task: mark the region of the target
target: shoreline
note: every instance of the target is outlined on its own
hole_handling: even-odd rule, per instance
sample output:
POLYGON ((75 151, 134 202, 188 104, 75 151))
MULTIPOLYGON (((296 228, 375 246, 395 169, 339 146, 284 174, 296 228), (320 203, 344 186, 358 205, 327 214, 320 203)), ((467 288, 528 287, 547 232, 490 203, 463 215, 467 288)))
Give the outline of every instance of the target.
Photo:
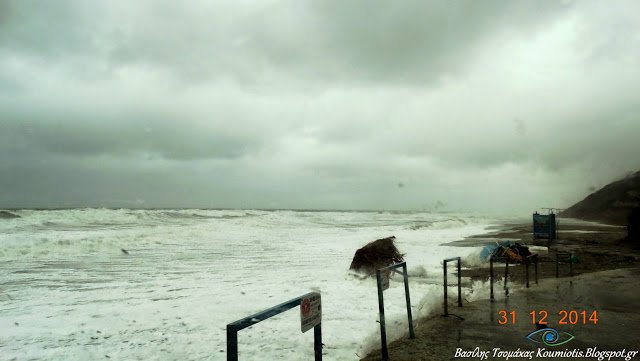
MULTIPOLYGON (((446 245, 465 247, 493 244, 497 241, 516 241, 540 250, 539 284, 534 284, 532 271, 530 289, 524 287, 525 269, 523 264, 509 265, 508 296, 504 296, 501 268, 495 271, 495 302, 485 298, 468 303, 463 293, 463 307, 457 307, 455 298, 449 298, 449 317, 443 317, 441 309, 434 315, 414 320, 416 339, 409 339, 408 334, 388 344, 390 360, 412 361, 419 360, 448 360, 465 357, 456 351, 491 350, 498 348, 503 351, 530 350, 537 351, 540 345, 548 350, 555 348, 532 342, 524 337, 537 329, 530 312, 546 311, 550 322, 547 327, 555 327, 560 331, 565 331, 575 336, 574 340, 557 348, 571 350, 578 349, 585 353, 587 349, 595 347, 600 350, 631 350, 640 349, 637 345, 638 333, 630 330, 640 322, 640 245, 619 242, 626 234, 626 228, 562 218, 557 240, 532 240, 531 225, 520 223, 504 224, 485 234, 472 236, 446 245), (555 252, 572 252, 578 256, 578 262, 573 265, 574 277, 570 277, 566 268, 561 268, 559 279, 555 277, 555 252), (590 311, 581 324, 559 324, 561 310, 590 311), (517 312, 515 323, 500 325, 500 310, 517 312), (597 311, 597 324, 587 320, 593 311, 597 311)), ((474 281, 489 282, 488 266, 465 266, 463 261, 462 277, 464 285, 474 281)), ((360 360, 365 361, 382 361, 379 347, 360 360)), ((554 358, 560 360, 582 359, 578 356, 554 358)), ((486 359, 504 359, 490 353, 486 359)))

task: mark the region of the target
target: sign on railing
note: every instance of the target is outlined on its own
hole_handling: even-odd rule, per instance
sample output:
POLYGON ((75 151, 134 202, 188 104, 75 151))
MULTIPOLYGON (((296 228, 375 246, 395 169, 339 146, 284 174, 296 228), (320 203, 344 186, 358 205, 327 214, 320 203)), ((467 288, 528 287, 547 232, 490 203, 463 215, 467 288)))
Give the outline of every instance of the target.
POLYGON ((322 316, 321 309, 321 296, 318 292, 308 297, 302 299, 300 304, 301 318, 301 330, 303 333, 316 326, 320 324, 322 316))
POLYGON ((303 333, 314 327, 314 345, 315 361, 322 361, 322 355, 321 316, 321 295, 317 292, 312 292, 285 302, 281 304, 236 321, 227 325, 227 361, 238 361, 238 342, 237 333, 241 330, 295 307, 300 306, 301 322, 301 329, 303 333))
POLYGON ((379 306, 380 321, 381 341, 381 351, 383 360, 389 360, 386 338, 386 331, 384 311, 384 304, 383 291, 389 288, 389 280, 391 271, 396 269, 402 267, 403 271, 405 293, 410 337, 412 340, 415 336, 413 325, 410 298, 408 280, 408 276, 406 262, 402 262, 397 264, 376 270, 377 283, 379 306))

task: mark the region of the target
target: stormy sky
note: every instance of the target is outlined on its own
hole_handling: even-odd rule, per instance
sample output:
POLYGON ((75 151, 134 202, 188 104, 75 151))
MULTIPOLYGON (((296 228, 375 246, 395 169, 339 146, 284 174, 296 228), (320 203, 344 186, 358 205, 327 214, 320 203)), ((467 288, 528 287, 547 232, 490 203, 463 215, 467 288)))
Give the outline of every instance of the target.
POLYGON ((640 1, 369 1, 232 0, 228 1, 0 1, 0 207, 164 207, 346 209, 528 212, 544 207, 567 207, 605 184, 640 168, 640 1))

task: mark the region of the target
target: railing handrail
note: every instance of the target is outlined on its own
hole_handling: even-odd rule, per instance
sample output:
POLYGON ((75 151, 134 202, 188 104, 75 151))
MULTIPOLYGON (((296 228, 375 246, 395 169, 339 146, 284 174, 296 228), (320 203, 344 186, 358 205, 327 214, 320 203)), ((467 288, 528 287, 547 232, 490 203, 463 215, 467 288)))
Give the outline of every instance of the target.
MULTIPOLYGON (((306 298, 320 293, 318 292, 311 292, 295 298, 275 306, 243 318, 231 323, 227 324, 227 361, 238 361, 238 350, 237 333, 241 330, 300 305, 301 301, 306 298)), ((318 325, 314 326, 314 347, 315 361, 322 361, 322 350, 321 321, 318 325)))
POLYGON ((569 263, 570 271, 570 276, 573 277, 573 256, 576 255, 572 252, 560 251, 556 251, 555 264, 556 262, 556 278, 560 277, 559 276, 559 264, 562 263, 569 263), (562 260, 563 256, 568 258, 568 260, 562 260))
POLYGON ((376 269, 381 271, 389 269, 390 270, 394 270, 394 269, 402 267, 406 265, 406 261, 404 261, 393 265, 387 266, 378 269, 376 269))
POLYGON ((300 301, 305 298, 309 297, 318 292, 311 292, 304 295, 290 300, 275 306, 238 320, 227 325, 228 329, 230 327, 235 330, 239 331, 274 316, 300 305, 300 301))

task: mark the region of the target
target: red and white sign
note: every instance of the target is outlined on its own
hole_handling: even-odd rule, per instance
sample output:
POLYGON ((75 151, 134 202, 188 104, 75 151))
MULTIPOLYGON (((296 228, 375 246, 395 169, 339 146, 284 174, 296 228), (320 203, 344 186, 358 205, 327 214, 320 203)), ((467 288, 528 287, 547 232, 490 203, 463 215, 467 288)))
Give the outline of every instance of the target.
POLYGON ((303 318, 308 317, 311 309, 310 302, 309 298, 307 298, 303 300, 301 304, 301 313, 303 318))
POLYGON ((321 298, 320 293, 313 293, 308 297, 301 300, 300 308, 301 320, 301 330, 303 333, 321 323, 321 318, 322 314, 321 309, 321 298))

